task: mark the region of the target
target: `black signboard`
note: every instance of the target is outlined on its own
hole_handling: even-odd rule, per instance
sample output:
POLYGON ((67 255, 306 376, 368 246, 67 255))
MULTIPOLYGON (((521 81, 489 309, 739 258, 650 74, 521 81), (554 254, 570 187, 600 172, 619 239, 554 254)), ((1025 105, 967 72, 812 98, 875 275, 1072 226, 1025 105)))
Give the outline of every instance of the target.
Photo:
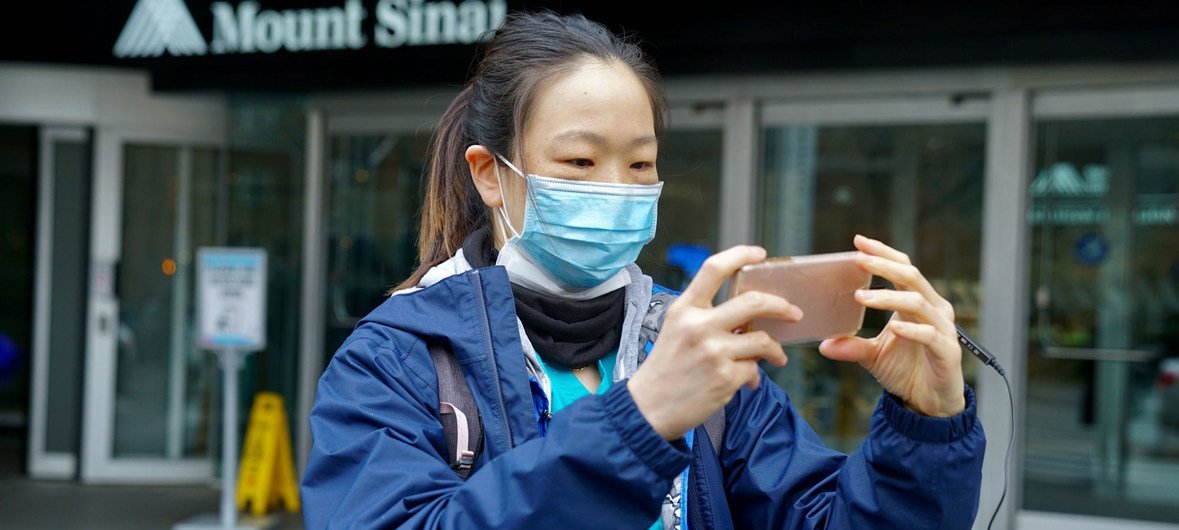
POLYGON ((666 76, 814 70, 1179 59, 1179 9, 1166 2, 1136 5, 911 3, 883 4, 594 1, 578 2, 530 2, 491 0, 117 0, 113 1, 30 2, 13 7, 0 56, 4 60, 120 66, 148 69, 157 90, 263 89, 268 91, 385 88, 464 81, 480 38, 515 10, 547 8, 562 12, 580 12, 618 31, 638 36, 666 76))

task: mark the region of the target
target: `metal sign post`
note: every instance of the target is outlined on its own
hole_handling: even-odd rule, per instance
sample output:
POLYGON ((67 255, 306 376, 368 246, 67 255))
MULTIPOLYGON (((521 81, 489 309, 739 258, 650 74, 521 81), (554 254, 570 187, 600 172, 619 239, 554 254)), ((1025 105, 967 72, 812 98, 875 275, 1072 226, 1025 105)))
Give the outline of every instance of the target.
POLYGON ((224 373, 223 396, 222 492, 219 519, 203 516, 175 526, 174 530, 258 528, 258 525, 238 526, 236 496, 238 444, 238 381, 245 354, 265 348, 267 262, 265 250, 255 248, 198 248, 197 259, 198 321, 198 348, 216 351, 224 373))

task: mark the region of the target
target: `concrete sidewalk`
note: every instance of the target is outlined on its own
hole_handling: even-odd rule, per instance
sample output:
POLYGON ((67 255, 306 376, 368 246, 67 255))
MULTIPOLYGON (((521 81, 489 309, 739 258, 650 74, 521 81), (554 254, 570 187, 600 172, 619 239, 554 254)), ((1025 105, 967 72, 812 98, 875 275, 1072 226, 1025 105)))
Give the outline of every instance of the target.
MULTIPOLYGON (((0 528, 18 530, 64 530, 69 529, 92 530, 170 530, 174 524, 193 516, 204 513, 217 513, 219 504, 219 491, 208 487, 190 486, 101 486, 85 485, 71 481, 40 481, 10 475, 0 478, 0 528)), ((302 530, 301 514, 276 514, 281 530, 302 530)))
MULTIPOLYGON (((24 447, 20 439, 0 433, 0 530, 170 530, 174 524, 200 514, 215 514, 219 512, 220 490, 207 486, 139 486, 85 485, 75 481, 32 480, 21 473, 19 463, 24 447)), ((277 530, 303 530, 301 514, 276 513, 277 530)))
MULTIPOLYGON (((173 525, 195 515, 207 513, 215 514, 219 511, 220 491, 211 487, 199 486, 138 486, 84 485, 75 481, 50 481, 30 479, 19 473, 15 452, 17 444, 0 442, 0 463, 0 530, 170 530, 173 525)), ((280 530, 303 530, 301 514, 274 513, 280 530)))

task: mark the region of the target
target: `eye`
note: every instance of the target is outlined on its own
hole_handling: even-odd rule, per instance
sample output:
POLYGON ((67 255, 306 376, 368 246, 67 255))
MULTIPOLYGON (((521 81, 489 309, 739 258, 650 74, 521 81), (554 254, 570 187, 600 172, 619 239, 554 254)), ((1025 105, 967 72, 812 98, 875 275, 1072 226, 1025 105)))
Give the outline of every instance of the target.
POLYGON ((635 170, 646 170, 651 169, 656 165, 652 162, 644 161, 642 162, 637 162, 631 165, 631 168, 635 170))
POLYGON ((567 162, 572 165, 579 168, 588 168, 593 166, 593 161, 588 159, 572 159, 567 162))

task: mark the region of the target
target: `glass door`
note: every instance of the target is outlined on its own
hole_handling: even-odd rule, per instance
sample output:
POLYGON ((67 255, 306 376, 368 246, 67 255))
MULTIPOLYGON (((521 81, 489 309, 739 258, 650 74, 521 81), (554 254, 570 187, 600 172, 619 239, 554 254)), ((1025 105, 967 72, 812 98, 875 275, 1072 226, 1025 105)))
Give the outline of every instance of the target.
POLYGON ((91 277, 89 353, 82 478, 87 481, 160 482, 204 481, 213 477, 211 442, 216 439, 215 409, 219 375, 213 355, 195 348, 194 333, 193 258, 197 247, 215 244, 218 219, 225 215, 218 197, 221 185, 221 151, 215 139, 120 134, 107 131, 99 134, 95 213, 96 225, 91 277))
POLYGON ((40 128, 38 220, 37 225, 37 272, 34 276, 36 294, 33 307, 33 334, 31 391, 29 395, 28 473, 35 478, 73 479, 76 475, 79 444, 85 345, 86 267, 89 249, 92 150, 89 129, 57 126, 40 128))
POLYGON ((1175 105, 1179 91, 1171 90, 1167 98, 1151 100, 1151 94, 1068 94, 1036 100, 1033 179, 1030 184, 1031 283, 1024 466, 1024 509, 1179 523, 1179 355, 1179 109, 1175 105))
POLYGON ((325 318, 319 325, 324 326, 324 364, 351 332, 359 320, 382 302, 391 288, 410 276, 417 263, 416 249, 419 212, 431 129, 424 128, 419 130, 397 130, 375 131, 355 130, 334 132, 329 139, 328 202, 326 245, 325 318))
MULTIPOLYGON (((762 110, 762 160, 759 178, 760 226, 758 240, 772 256, 852 251, 852 237, 858 233, 881 240, 908 254, 940 293, 954 305, 958 322, 977 334, 979 309, 982 206, 988 99, 957 101, 948 95, 835 102, 769 103, 762 110)), ((789 392, 803 414, 830 447, 853 452, 863 441, 881 390, 870 374, 855 364, 831 362, 818 354, 817 344, 788 348, 791 364, 783 368, 767 368, 772 377, 789 392)), ((860 336, 875 336, 887 322, 888 313, 869 309, 860 336)), ((967 382, 973 384, 978 364, 968 356, 962 357, 967 382)))
POLYGON ((37 232, 38 226, 37 127, 5 124, 0 126, 0 198, 0 281, 6 291, 0 307, 0 476, 16 475, 24 469, 25 434, 29 431, 30 418, 28 400, 30 381, 30 359, 35 339, 30 333, 33 327, 34 281, 42 279, 35 273, 38 245, 37 232))

